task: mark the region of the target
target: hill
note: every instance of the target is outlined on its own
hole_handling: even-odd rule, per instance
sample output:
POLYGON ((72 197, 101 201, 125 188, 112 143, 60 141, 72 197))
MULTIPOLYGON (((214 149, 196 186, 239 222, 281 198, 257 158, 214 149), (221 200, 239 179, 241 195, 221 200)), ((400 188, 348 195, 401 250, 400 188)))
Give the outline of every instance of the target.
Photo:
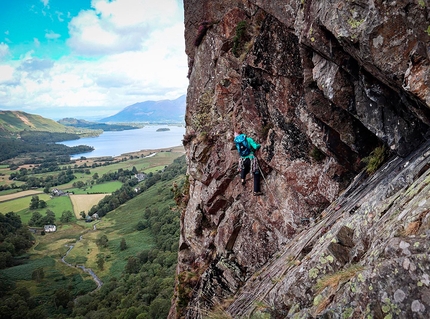
POLYGON ((184 121, 186 101, 186 96, 184 95, 174 100, 147 101, 134 104, 127 107, 118 113, 112 116, 101 119, 99 122, 107 123, 111 122, 136 122, 159 123, 181 123, 184 121))
POLYGON ((73 132, 74 130, 63 125, 53 120, 45 118, 39 115, 32 114, 20 111, 0 111, 0 133, 2 136, 7 135, 13 135, 18 132, 25 131, 36 131, 59 132, 73 132))
POLYGON ((64 118, 60 120, 57 122, 63 125, 78 128, 83 128, 95 130, 112 131, 118 131, 135 129, 141 127, 142 127, 142 125, 130 124, 111 124, 92 122, 84 120, 72 118, 64 118))
POLYGON ((42 162, 44 158, 55 156, 64 156, 64 160, 72 154, 76 154, 93 149, 87 146, 69 147, 62 145, 54 144, 57 142, 78 139, 83 136, 99 135, 103 130, 92 130, 85 128, 77 128, 70 126, 65 126, 53 120, 45 118, 41 116, 20 111, 0 111, 0 147, 1 151, 0 156, 0 161, 10 160, 19 156, 22 157, 21 162, 27 157, 38 157, 42 162))

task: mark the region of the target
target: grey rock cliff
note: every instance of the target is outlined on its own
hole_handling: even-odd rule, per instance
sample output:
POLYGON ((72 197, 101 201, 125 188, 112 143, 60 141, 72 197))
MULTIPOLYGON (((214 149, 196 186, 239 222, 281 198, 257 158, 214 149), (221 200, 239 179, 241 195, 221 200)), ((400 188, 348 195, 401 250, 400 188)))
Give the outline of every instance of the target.
POLYGON ((428 1, 285 1, 273 0, 227 1, 185 0, 185 38, 189 64, 189 88, 187 93, 186 132, 184 139, 187 155, 190 187, 181 219, 181 232, 177 284, 170 317, 199 318, 220 315, 227 318, 427 318, 430 310, 429 211, 428 184, 430 179, 427 137, 430 120, 430 14, 428 1), (234 129, 240 129, 263 145, 257 155, 264 178, 261 185, 265 196, 252 197, 252 179, 243 188, 237 170, 238 155, 233 144, 234 129), (362 159, 382 145, 388 152, 386 164, 371 176, 364 171, 362 159))

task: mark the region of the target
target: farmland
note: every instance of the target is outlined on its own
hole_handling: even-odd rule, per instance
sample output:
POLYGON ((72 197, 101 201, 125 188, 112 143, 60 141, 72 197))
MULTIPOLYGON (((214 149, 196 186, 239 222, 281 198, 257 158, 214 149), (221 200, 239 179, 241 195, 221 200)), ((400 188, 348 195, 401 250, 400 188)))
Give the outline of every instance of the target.
MULTIPOLYGON (((181 171, 167 169, 163 173, 164 168, 184 154, 182 148, 172 152, 159 152, 153 157, 133 157, 116 164, 90 168, 91 174, 76 175, 76 180, 95 180, 91 178, 97 173, 100 177, 110 172, 135 168, 140 172, 159 174, 157 181, 136 196, 95 222, 87 223, 80 216, 81 211, 86 212, 101 199, 122 187, 123 183, 118 181, 88 184, 81 188, 73 187, 72 182, 58 187, 69 195, 55 196, 44 193, 42 189, 36 189, 26 193, 19 192, 0 203, 0 212, 4 214, 11 210, 19 215, 24 223, 28 223, 35 210, 43 214, 48 209, 55 213, 57 232, 43 234, 39 231, 34 234, 35 244, 26 255, 20 265, 0 270, 0 278, 6 278, 14 283, 16 289, 25 289, 39 302, 35 304, 46 314, 46 318, 57 318, 59 314, 65 317, 84 317, 86 312, 95 308, 87 303, 104 305, 113 318, 122 317, 131 305, 140 313, 147 313, 153 307, 166 306, 161 308, 165 313, 173 292, 174 274, 178 245, 179 227, 179 214, 176 210, 171 189, 173 184, 183 185, 185 162, 181 162, 181 171), (93 270, 104 283, 100 293, 88 294, 97 287, 91 276, 74 266, 82 265, 93 270), (66 290, 70 301, 69 306, 58 308, 53 301, 66 290), (34 195, 47 204, 44 209, 28 209, 34 195), (101 302, 106 294, 110 294, 110 300, 119 300, 116 307, 109 311, 108 305, 101 302), (74 219, 67 221, 60 221, 64 211, 74 211, 74 219), (134 299, 140 294, 133 290, 145 288, 145 301, 134 299), (34 280, 33 273, 43 270, 44 276, 41 280, 34 280), (73 248, 64 259, 73 266, 71 268, 61 261, 72 244, 73 248), (139 285, 127 280, 134 280, 141 270, 139 285), (127 290, 130 296, 125 295, 122 285, 135 288, 127 290), (120 303, 127 298, 127 302, 120 303)), ((8 196, 12 194, 1 193, 0 197, 8 196)))
POLYGON ((33 195, 42 193, 42 191, 40 190, 26 190, 28 191, 17 192, 15 191, 14 193, 1 195, 0 198, 0 202, 8 201, 13 200, 19 198, 31 196, 33 195))
POLYGON ((87 212, 103 198, 107 195, 105 194, 83 194, 77 195, 78 194, 73 194, 69 196, 72 203, 74 213, 77 219, 81 218, 80 213, 81 212, 87 212))
MULTIPOLYGON (((70 198, 59 199, 55 197, 51 198, 48 194, 43 193, 43 188, 20 191, 16 189, 0 192, 0 213, 14 212, 19 214, 24 222, 28 222, 32 213, 29 209, 29 204, 31 200, 32 196, 36 195, 46 202, 49 208, 59 217, 64 210, 73 210, 76 216, 80 218, 79 214, 82 210, 86 212, 102 198, 118 189, 123 185, 120 181, 111 181, 99 184, 91 183, 95 173, 100 176, 120 170, 132 169, 134 166, 138 172, 152 173, 161 170, 175 159, 183 154, 183 147, 178 147, 172 149, 153 151, 143 151, 119 157, 119 162, 109 165, 103 165, 92 168, 91 164, 98 163, 98 159, 80 160, 76 161, 75 166, 78 167, 84 165, 90 169, 90 174, 80 173, 74 173, 76 178, 65 184, 57 186, 59 190, 77 195, 83 195, 78 197, 72 202, 70 198), (78 181, 81 181, 88 186, 79 188, 72 186, 78 181), (147 156, 150 154, 156 154, 152 156, 147 156), (62 205, 57 204, 62 201, 62 205)), ((1 165, 0 168, 4 178, 10 175, 10 171, 5 165, 1 165)), ((35 174, 35 178, 55 174, 55 172, 41 174, 35 174)), ((10 182, 1 180, 0 185, 10 184, 10 182)))

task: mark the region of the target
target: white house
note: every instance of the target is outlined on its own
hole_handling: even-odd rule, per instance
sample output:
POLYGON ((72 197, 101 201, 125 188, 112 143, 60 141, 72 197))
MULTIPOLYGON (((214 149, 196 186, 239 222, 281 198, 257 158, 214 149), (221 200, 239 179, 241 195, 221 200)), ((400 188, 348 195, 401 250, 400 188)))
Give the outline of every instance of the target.
POLYGON ((50 232, 55 232, 57 228, 56 225, 45 225, 44 228, 45 233, 50 232))

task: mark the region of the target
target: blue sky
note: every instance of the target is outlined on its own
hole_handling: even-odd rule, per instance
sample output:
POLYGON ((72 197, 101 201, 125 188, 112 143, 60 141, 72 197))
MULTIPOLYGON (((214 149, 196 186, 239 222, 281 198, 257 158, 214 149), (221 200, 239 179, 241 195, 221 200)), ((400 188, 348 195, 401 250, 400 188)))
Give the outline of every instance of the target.
POLYGON ((102 117, 113 114, 131 104, 148 100, 174 99, 186 93, 187 82, 187 62, 184 45, 183 9, 181 0, 0 0, 0 110, 20 110, 53 118, 72 116, 81 118, 102 117))

